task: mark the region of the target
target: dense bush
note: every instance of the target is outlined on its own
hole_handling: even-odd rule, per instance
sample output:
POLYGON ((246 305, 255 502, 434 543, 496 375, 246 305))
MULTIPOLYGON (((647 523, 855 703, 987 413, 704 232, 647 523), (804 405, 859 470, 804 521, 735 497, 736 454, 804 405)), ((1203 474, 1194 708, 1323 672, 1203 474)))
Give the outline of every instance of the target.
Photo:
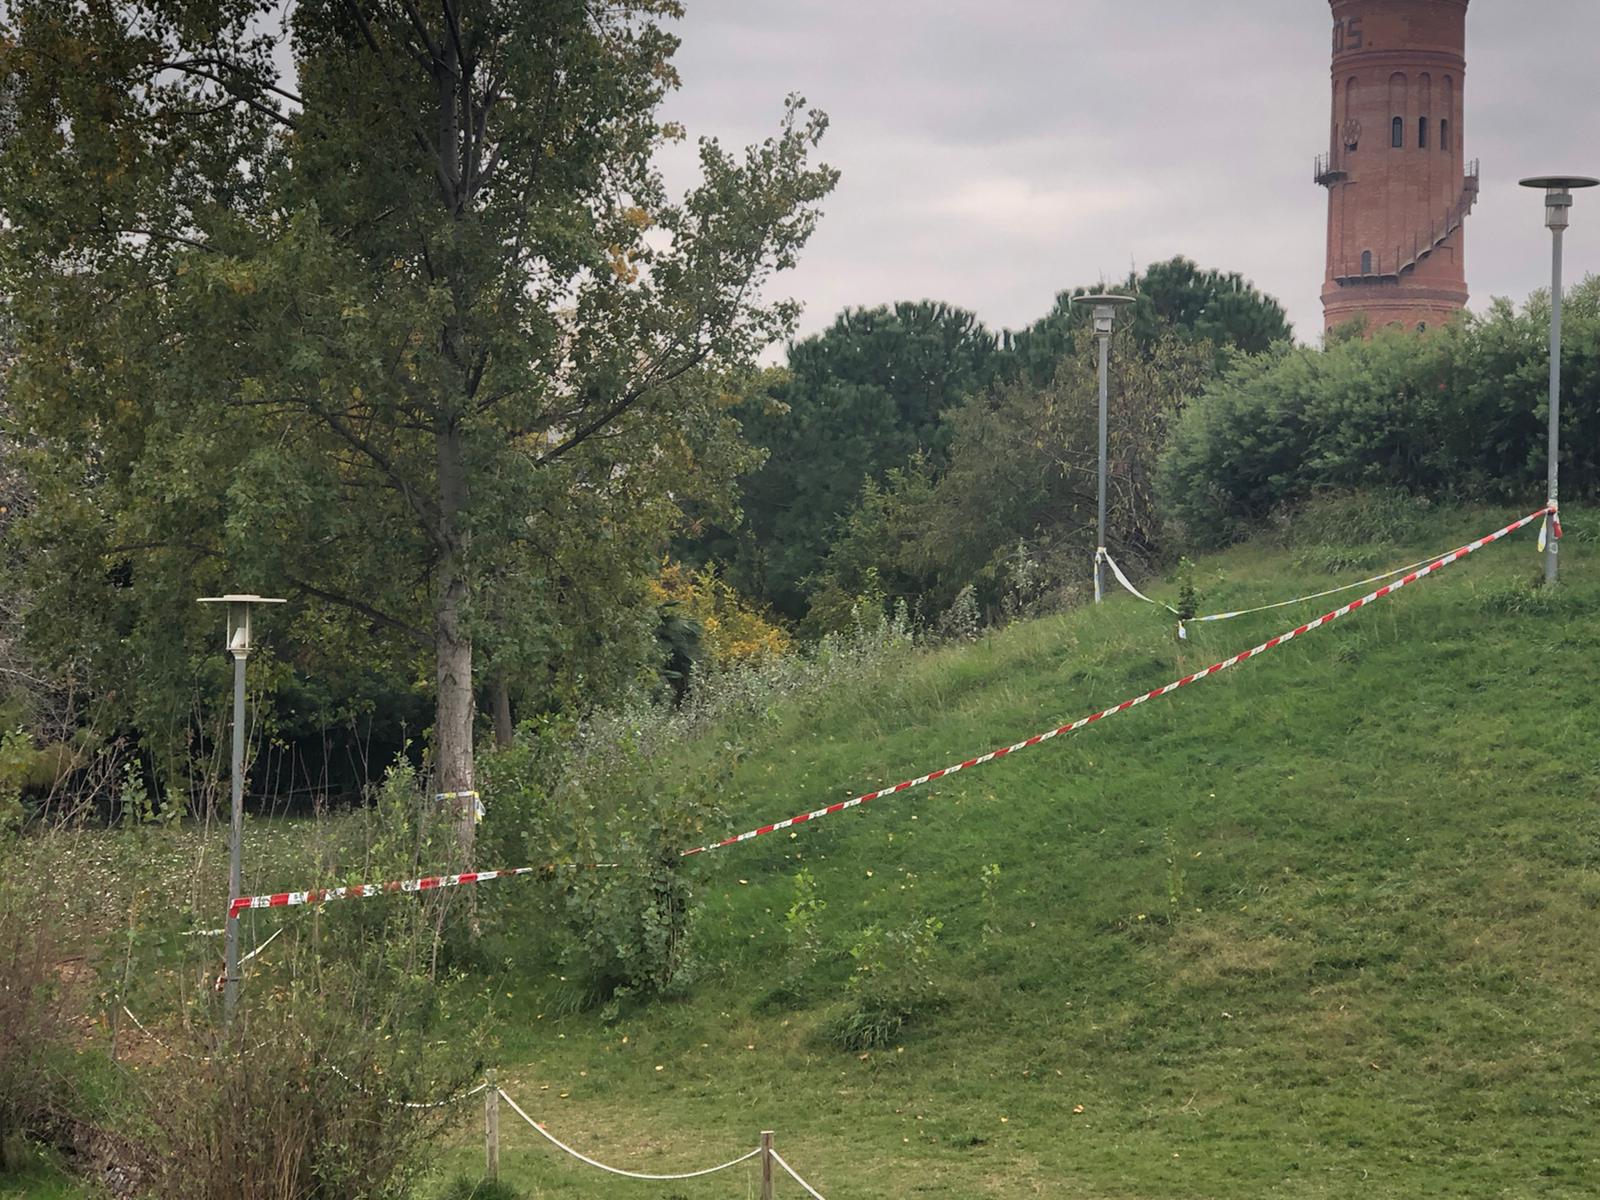
POLYGON ((741 751, 734 741, 759 734, 764 724, 873 673, 911 644, 904 617, 865 622, 846 634, 831 634, 802 649, 706 669, 693 677, 681 704, 640 693, 632 703, 598 711, 582 723, 551 717, 523 722, 512 745, 483 755, 479 780, 487 811, 479 840, 480 859, 497 863, 553 864, 546 886, 537 893, 541 916, 531 920, 528 893, 484 893, 479 902, 486 929, 523 944, 536 937, 561 962, 583 1003, 676 990, 693 978, 693 923, 698 908, 689 861, 679 855, 719 833, 721 778, 704 774, 666 784, 658 761, 683 742, 715 732, 726 741, 718 770, 731 770, 741 751), (590 871, 575 865, 599 860, 619 865, 590 871))
MULTIPOLYGON (((477 1029, 456 1019, 465 981, 449 969, 449 943, 464 936, 472 898, 458 891, 331 905, 308 919, 280 916, 281 939, 248 967, 234 1021, 224 1025, 215 995, 188 996, 177 1021, 155 1017, 170 1055, 137 1078, 164 1098, 145 1107, 154 1126, 157 1194, 208 1200, 378 1200, 407 1198, 430 1163, 429 1148, 461 1109, 410 1106, 458 1094, 481 1075, 482 1045, 477 1029)), ((454 849, 452 823, 440 814, 424 781, 403 761, 391 769, 346 842, 322 846, 335 881, 425 875, 454 849)))
MULTIPOLYGON (((1271 513, 1329 490, 1388 488, 1441 499, 1538 501, 1544 495, 1548 297, 1537 297, 1518 312, 1506 301, 1425 336, 1394 330, 1332 344, 1325 350, 1287 349, 1239 363, 1183 413, 1162 461, 1157 487, 1167 513, 1195 544, 1220 544, 1271 513)), ((1563 490, 1568 496, 1592 493, 1600 479, 1600 278, 1591 277, 1568 295, 1563 340, 1563 490)))
POLYGON ((156 1127, 158 1194, 204 1200, 399 1200, 408 1196, 429 1164, 429 1148, 455 1114, 451 1108, 410 1107, 407 1101, 431 1101, 459 1092, 473 1076, 458 1060, 455 1070, 438 1070, 430 1037, 439 1036, 418 974, 399 978, 383 950, 373 945, 362 958, 304 957, 295 978, 275 980, 271 995, 259 995, 231 1030, 213 1030, 203 1020, 189 1036, 169 1035, 175 1054, 145 1079, 159 1087, 164 1100, 149 1107, 156 1127))

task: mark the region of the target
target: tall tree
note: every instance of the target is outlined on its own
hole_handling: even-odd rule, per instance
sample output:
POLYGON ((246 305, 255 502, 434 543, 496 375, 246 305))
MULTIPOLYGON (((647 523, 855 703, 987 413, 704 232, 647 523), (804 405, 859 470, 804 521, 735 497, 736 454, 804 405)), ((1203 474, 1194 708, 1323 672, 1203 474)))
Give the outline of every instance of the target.
POLYGON ((774 373, 736 410, 751 441, 769 451, 765 464, 745 478, 741 499, 750 532, 749 562, 735 560, 736 582, 770 600, 781 612, 798 617, 805 609, 805 582, 824 558, 833 526, 857 502, 864 480, 878 480, 919 452, 940 464, 949 439, 940 417, 987 384, 994 368, 996 340, 971 313, 940 303, 919 302, 844 311, 825 332, 791 344, 787 374, 774 373))
POLYGON ((1122 291, 1136 298, 1131 310, 1119 318, 1118 325, 1132 330, 1135 340, 1148 346, 1169 331, 1189 340, 1210 342, 1215 348, 1219 370, 1235 352, 1255 355, 1291 338, 1293 332, 1281 304, 1236 273, 1203 268, 1181 255, 1130 273, 1120 285, 1081 286, 1060 294, 1051 312, 1026 328, 1006 336, 1008 370, 1026 374, 1042 385, 1050 380, 1059 359, 1072 348, 1072 331, 1089 320, 1089 308, 1072 301, 1091 292, 1122 291))
MULTIPOLYGON (((126 561, 135 599, 123 629, 181 624, 196 578, 226 576, 304 597, 334 633, 424 647, 432 660, 436 790, 464 794, 473 788, 474 649, 490 624, 511 630, 495 648, 511 664, 531 578, 559 591, 569 570, 617 568, 604 548, 628 513, 670 503, 657 486, 669 465, 689 476, 717 423, 718 378, 791 329, 794 306, 759 301, 768 275, 793 263, 836 176, 809 160, 826 120, 791 98, 777 136, 738 155, 701 141, 702 184, 674 200, 651 162, 657 149, 683 134, 656 114, 673 85, 675 0, 301 0, 280 24, 278 0, 13 0, 0 46, 0 69, 15 85, 20 130, 0 152, 5 269, 17 298, 21 348, 12 412, 37 439, 34 478, 58 503, 34 530, 61 598, 110 561, 126 561)), ((461 838, 470 854, 471 805, 462 805, 461 838)))

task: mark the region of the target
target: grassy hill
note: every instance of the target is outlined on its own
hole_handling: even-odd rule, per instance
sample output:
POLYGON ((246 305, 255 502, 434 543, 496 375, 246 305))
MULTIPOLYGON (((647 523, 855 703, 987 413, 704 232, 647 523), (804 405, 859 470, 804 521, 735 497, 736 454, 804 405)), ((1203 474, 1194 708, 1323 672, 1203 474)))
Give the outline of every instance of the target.
MULTIPOLYGON (((1582 1197, 1600 1180, 1600 994, 1594 984, 1600 903, 1600 568, 1600 513, 1569 513, 1561 587, 1537 590, 1533 527, 1382 602, 1217 677, 998 763, 697 859, 699 976, 682 998, 584 1010, 556 969, 519 964, 504 978, 495 1058, 506 1090, 555 1133, 605 1161, 647 1172, 691 1169, 733 1157, 771 1127, 780 1150, 829 1200, 901 1197, 1582 1197)), ((1120 595, 1104 605, 1014 625, 975 644, 902 655, 873 678, 706 735, 658 761, 663 780, 737 756, 725 801, 729 834, 969 757, 1169 681, 1318 614, 1338 600, 1200 627, 1179 644, 1167 615, 1120 595)), ((1458 544, 1504 523, 1508 513, 1342 506, 1276 535, 1197 562, 1204 611, 1311 591, 1458 544)), ((756 1195, 752 1168, 668 1186, 612 1178, 563 1159, 503 1112, 502 1176, 532 1196, 696 1200, 756 1195)), ((481 1125, 470 1103, 440 1176, 481 1169, 481 1125)), ((300 832, 262 830, 290 858, 300 832)))
MULTIPOLYGON (((1599 577, 1592 514, 1569 514, 1562 588, 1539 592, 1532 528, 1375 606, 1204 683, 1013 758, 703 859, 702 977, 686 999, 626 1011, 614 1021, 560 1011, 561 981, 534 977, 513 986, 502 1054, 512 1091, 557 1133, 607 1160, 651 1171, 720 1162, 770 1126, 789 1159, 828 1197, 1003 1196, 1125 1197, 1580 1196, 1600 1177, 1593 1118, 1600 1095, 1600 1001, 1593 983, 1600 901, 1599 577), (867 926, 896 931, 931 917, 942 923, 926 967, 939 995, 883 1048, 846 1052, 832 1041, 867 926), (786 919, 802 869, 815 881, 820 954, 799 971, 786 919)), ((745 748, 729 793, 730 832, 956 761, 1149 688, 1317 615, 1318 605, 1206 626, 1180 645, 1165 615, 1123 597, 1101 607, 1016 625, 975 645, 915 656, 881 678, 737 735, 745 748)), ((1293 595, 1448 547, 1503 523, 1500 512, 1420 513, 1402 538, 1366 541, 1361 512, 1345 509, 1333 523, 1206 558, 1197 565, 1207 611, 1293 595)), ((737 1173, 660 1189, 567 1165, 507 1124, 506 1176, 546 1196, 744 1196, 750 1181, 737 1173)), ((692 771, 728 739, 686 747, 662 772, 692 771)), ((455 1162, 470 1169, 480 1152, 469 1138, 455 1162)))

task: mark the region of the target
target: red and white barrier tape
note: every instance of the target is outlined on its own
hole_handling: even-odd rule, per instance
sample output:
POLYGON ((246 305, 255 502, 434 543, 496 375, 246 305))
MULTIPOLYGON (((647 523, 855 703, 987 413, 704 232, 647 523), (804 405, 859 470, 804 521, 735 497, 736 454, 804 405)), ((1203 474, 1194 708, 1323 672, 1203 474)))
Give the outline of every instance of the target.
POLYGON ((969 770, 1076 730, 1207 678, 1327 624, 1410 585, 1554 511, 1553 506, 1548 505, 1429 563, 1428 565, 1324 615, 1194 673, 1100 711, 972 759, 904 781, 894 785, 751 830, 684 852, 684 856, 699 854, 743 842, 865 804, 965 770, 969 770))
POLYGON ((562 869, 602 869, 618 867, 616 863, 550 864, 539 867, 521 867, 436 876, 374 884, 359 884, 339 887, 236 897, 231 900, 227 919, 232 920, 245 910, 323 903, 334 900, 364 898, 395 893, 414 893, 470 885, 519 875, 552 873, 562 869))
MULTIPOLYGON (((682 857, 702 854, 843 811, 987 763, 1079 729, 1213 675, 1329 623, 1417 581, 1522 528, 1541 517, 1549 516, 1548 527, 1555 538, 1562 536, 1554 500, 1542 508, 1433 561, 1399 579, 1307 623, 1199 671, 1095 713, 977 757, 887 787, 683 852, 682 857)), ((311 904, 397 893, 411 893, 470 885, 501 878, 566 869, 617 869, 618 863, 589 864, 551 864, 541 867, 520 867, 371 884, 237 897, 231 900, 227 919, 232 920, 245 910, 311 904)))
POLYGON ((1538 550, 1542 553, 1546 550, 1550 538, 1557 540, 1561 539, 1562 533, 1559 516, 1559 509, 1557 500, 1552 497, 1548 502, 1546 511, 1548 515, 1545 521, 1541 525, 1538 540, 1538 550))

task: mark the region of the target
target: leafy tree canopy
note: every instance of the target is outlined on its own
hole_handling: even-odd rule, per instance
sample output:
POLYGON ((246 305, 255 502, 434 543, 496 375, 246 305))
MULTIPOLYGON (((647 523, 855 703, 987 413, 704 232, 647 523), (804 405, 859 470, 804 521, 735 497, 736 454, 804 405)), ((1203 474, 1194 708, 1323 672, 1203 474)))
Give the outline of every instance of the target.
POLYGON ((199 654, 216 636, 192 599, 223 587, 289 595, 296 602, 282 619, 312 666, 405 662, 434 702, 431 742, 438 791, 471 789, 475 684, 485 665, 545 684, 564 672, 580 688, 609 661, 596 645, 618 635, 642 650, 653 638, 645 583, 683 495, 714 496, 740 462, 723 381, 792 327, 794 305, 757 301, 770 274, 793 263, 836 176, 809 160, 826 120, 792 99, 776 136, 739 154, 701 140, 702 183, 681 198, 667 193, 652 158, 684 133, 656 115, 675 78, 674 0, 440 0, 300 0, 284 18, 277 0, 13 0, 0 35, 0 74, 11 83, 18 125, 0 152, 0 262, 20 326, 10 408, 40 501, 30 528, 40 589, 30 628, 60 656, 89 661, 146 730, 177 724, 199 654))
POLYGON ((769 599, 780 611, 796 617, 805 610, 804 582, 825 555, 832 527, 857 501, 864 479, 879 479, 917 454, 942 464, 949 444, 942 416, 989 383, 996 368, 996 340, 972 314, 941 303, 919 302, 843 312, 828 330, 790 345, 788 372, 774 372, 736 409, 748 439, 767 450, 767 460, 744 480, 741 498, 750 538, 732 554, 736 583, 769 599))
POLYGON ((1044 383, 1053 374, 1056 361, 1070 348, 1069 331, 1089 321, 1090 307, 1072 302, 1075 298, 1098 292, 1121 292, 1135 297, 1135 304, 1118 315, 1118 324, 1131 329, 1137 342, 1148 344, 1170 330, 1189 340, 1210 342, 1216 350, 1218 368, 1224 367, 1234 352, 1258 355, 1276 343, 1291 340, 1292 330, 1282 306, 1236 273, 1202 269, 1186 257, 1179 256, 1150 265, 1143 273, 1131 272, 1121 284, 1079 287, 1060 294, 1051 312, 1025 329, 1006 336, 1006 347, 1011 368, 1044 383))

